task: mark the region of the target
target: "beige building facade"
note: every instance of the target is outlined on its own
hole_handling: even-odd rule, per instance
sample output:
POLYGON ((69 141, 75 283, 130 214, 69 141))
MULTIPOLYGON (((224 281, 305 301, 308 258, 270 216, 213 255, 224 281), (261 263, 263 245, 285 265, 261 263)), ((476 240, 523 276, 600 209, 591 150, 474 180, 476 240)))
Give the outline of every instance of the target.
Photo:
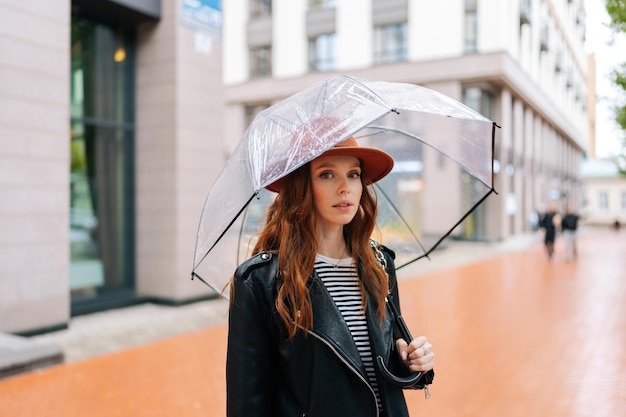
POLYGON ((221 12, 218 1, 187 2, 175 0, 127 0, 28 2, 0 0, 0 200, 0 332, 31 334, 66 326, 71 315, 148 300, 177 304, 208 296, 211 292, 201 284, 190 279, 197 224, 206 192, 222 165, 226 155, 222 147, 221 12))
POLYGON ((42 326, 64 323, 69 316, 69 186, 69 60, 70 4, 63 1, 61 5, 25 3, 18 7, 15 2, 4 0, 0 2, 0 129, 0 291, 0 326, 4 332, 27 329, 39 318, 42 326))

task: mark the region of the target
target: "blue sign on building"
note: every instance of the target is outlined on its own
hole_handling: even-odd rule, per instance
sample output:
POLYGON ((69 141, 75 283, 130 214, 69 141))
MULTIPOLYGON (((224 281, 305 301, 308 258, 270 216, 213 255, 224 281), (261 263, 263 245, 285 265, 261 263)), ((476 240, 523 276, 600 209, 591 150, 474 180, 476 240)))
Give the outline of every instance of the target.
POLYGON ((186 26, 209 35, 217 37, 221 37, 222 31, 222 21, 221 0, 182 0, 183 22, 186 26))

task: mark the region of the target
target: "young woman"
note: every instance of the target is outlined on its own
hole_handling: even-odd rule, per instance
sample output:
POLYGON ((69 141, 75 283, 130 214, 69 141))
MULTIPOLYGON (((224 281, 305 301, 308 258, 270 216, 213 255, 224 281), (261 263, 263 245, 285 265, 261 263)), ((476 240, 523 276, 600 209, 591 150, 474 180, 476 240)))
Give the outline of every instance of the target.
POLYGON ((229 417, 346 416, 408 416, 402 388, 389 382, 377 371, 376 358, 380 355, 389 369, 398 374, 423 373, 423 377, 412 388, 424 389, 433 381, 433 347, 424 336, 407 341, 400 338, 393 324, 386 296, 399 310, 393 251, 382 246, 373 249, 370 237, 375 227, 377 204, 372 184, 387 175, 394 165, 391 156, 377 149, 360 147, 354 138, 350 138, 267 188, 279 193, 267 212, 267 220, 253 251, 256 255, 239 266, 231 283, 227 367, 227 413, 229 417))

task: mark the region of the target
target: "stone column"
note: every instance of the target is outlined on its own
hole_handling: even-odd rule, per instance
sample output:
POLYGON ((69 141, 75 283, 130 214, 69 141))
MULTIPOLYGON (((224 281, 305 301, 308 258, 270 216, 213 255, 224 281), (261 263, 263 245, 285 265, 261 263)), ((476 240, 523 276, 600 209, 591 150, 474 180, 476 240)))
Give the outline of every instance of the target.
POLYGON ((212 292, 198 281, 190 281, 196 235, 201 209, 208 190, 224 163, 224 155, 222 119, 223 115, 222 59, 221 40, 189 27, 183 21, 181 1, 173 0, 162 0, 162 20, 156 24, 143 24, 138 28, 136 140, 136 287, 138 295, 151 297, 174 303, 183 302, 207 295, 212 292))

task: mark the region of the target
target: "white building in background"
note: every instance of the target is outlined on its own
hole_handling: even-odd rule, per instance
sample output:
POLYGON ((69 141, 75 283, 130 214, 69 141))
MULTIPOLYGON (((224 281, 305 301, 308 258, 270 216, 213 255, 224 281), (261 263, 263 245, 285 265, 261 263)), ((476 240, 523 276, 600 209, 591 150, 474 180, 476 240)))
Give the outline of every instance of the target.
POLYGON ((421 0, 230 0, 224 3, 223 62, 226 104, 224 129, 229 147, 234 147, 257 111, 331 75, 339 73, 365 78, 417 84, 439 91, 467 104, 502 126, 496 137, 497 172, 494 185, 499 195, 492 197, 474 214, 461 233, 468 239, 498 240, 528 230, 530 214, 552 200, 578 207, 582 198, 580 164, 589 142, 590 120, 587 113, 588 59, 584 52, 585 12, 582 0, 446 0, 437 2, 421 0))
POLYGON ((582 219, 585 223, 593 225, 612 225, 616 220, 622 225, 626 225, 626 177, 620 174, 616 161, 609 159, 590 159, 584 161, 582 168, 582 174, 584 186, 584 201, 582 215, 582 219))

